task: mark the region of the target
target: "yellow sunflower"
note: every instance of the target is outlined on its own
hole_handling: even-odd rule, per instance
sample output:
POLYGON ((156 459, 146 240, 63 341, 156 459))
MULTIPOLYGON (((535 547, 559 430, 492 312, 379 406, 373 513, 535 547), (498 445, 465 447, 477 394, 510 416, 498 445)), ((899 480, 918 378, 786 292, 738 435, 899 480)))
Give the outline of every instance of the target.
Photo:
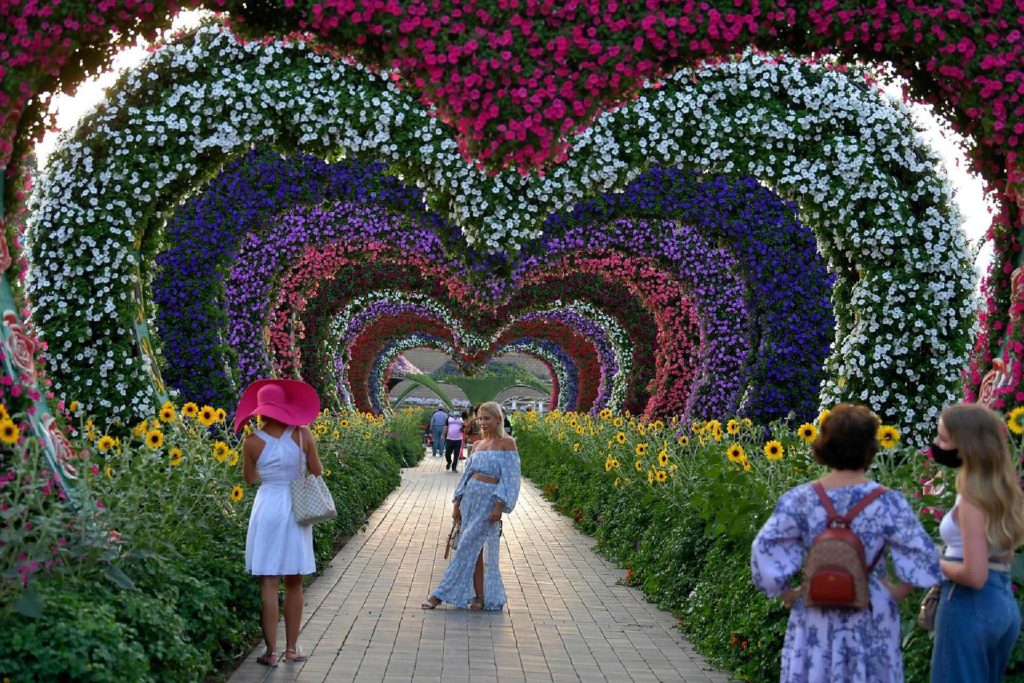
POLYGON ((176 415, 175 411, 173 407, 165 407, 160 410, 159 414, 159 418, 161 422, 168 423, 174 421, 176 415))
POLYGON ((624 418, 620 417, 616 417, 613 421, 613 425, 617 428, 621 428, 624 424, 624 418))
POLYGON ((133 429, 133 435, 139 438, 143 438, 145 434, 149 431, 148 420, 144 420, 137 424, 133 429))
POLYGON ((95 426, 93 421, 90 417, 86 423, 86 436, 89 441, 95 441, 96 437, 95 426))
POLYGON ((216 421, 220 422, 224 422, 226 418, 226 411, 222 408, 218 408, 215 412, 216 421))
POLYGON ((611 471, 612 467, 612 460, 609 456, 605 461, 604 466, 605 470, 607 471, 611 471))
POLYGON ((677 440, 677 444, 681 447, 686 447, 689 443, 689 437, 682 435, 677 440))
POLYGON ((183 450, 177 447, 175 447, 170 449, 168 453, 170 458, 170 464, 175 467, 180 465, 182 461, 183 457, 183 450))
POLYGON ((164 436, 162 431, 158 429, 151 429, 146 434, 146 445, 151 449, 157 449, 161 448, 164 442, 164 436))
POLYGON ((229 466, 235 467, 239 460, 239 455, 238 451, 232 449, 228 453, 229 460, 228 461, 229 466))
POLYGON ((653 485, 655 476, 654 470, 652 469, 647 472, 647 480, 649 485, 653 485))
POLYGON ((746 461, 747 457, 743 448, 740 444, 733 443, 735 444, 730 445, 727 451, 727 456, 730 461, 736 463, 741 463, 746 461))
POLYGON ((18 427, 10 418, 0 420, 0 441, 9 444, 13 444, 17 442, 20 436, 20 431, 18 427))
POLYGON ((323 476, 326 478, 331 476, 331 472, 330 468, 324 468, 323 472, 323 476))
POLYGON ((581 445, 577 442, 573 444, 572 448, 573 452, 577 452, 578 453, 580 451, 581 445))
POLYGON ((810 444, 816 440, 818 433, 817 427, 810 423, 803 423, 798 430, 798 435, 805 443, 810 444))
POLYGON ((1024 433, 1024 406, 1018 406, 1010 412, 1007 418, 1007 425, 1011 432, 1018 435, 1024 433))
POLYGON ((115 439, 108 435, 103 435, 98 441, 96 445, 100 452, 104 452, 112 448, 115 444, 115 439))
POLYGON ((749 461, 744 460, 742 464, 744 472, 748 472, 752 471, 752 467, 749 462, 749 461))
POLYGON ((226 443, 218 441, 213 444, 213 454, 215 459, 219 462, 223 462, 227 459, 230 450, 226 443))
POLYGON ((621 477, 617 477, 614 482, 614 486, 617 487, 619 487, 621 483, 621 477))
POLYGON ((745 417, 741 419, 741 424, 744 429, 748 429, 752 428, 753 425, 752 421, 748 418, 745 417))
POLYGON ((183 405, 181 412, 182 415, 187 418, 194 418, 198 415, 199 411, 199 407, 196 403, 192 402, 188 402, 183 405))
POLYGON ((212 426, 217 419, 217 413, 215 409, 210 406, 204 406, 199 410, 198 417, 198 421, 204 426, 212 426))
MULTIPOLYGON (((79 404, 77 400, 72 400, 68 408, 70 412, 74 414, 77 414, 79 408, 79 404)), ((4 413, 6 416, 6 410, 4 407, 4 413)))
POLYGON ((231 490, 230 497, 232 502, 236 503, 242 500, 244 496, 244 491, 241 486, 235 485, 231 490))
POLYGON ((5 420, 10 419, 9 413, 4 404, 0 404, 0 420, 5 420))
POLYGON ((613 457, 611 461, 612 463, 612 469, 614 469, 618 470, 620 467, 620 461, 614 458, 613 457))
POLYGON ((612 415, 612 411, 607 408, 600 410, 598 415, 601 419, 606 420, 611 419, 612 415))
POLYGON ((738 420, 734 419, 730 419, 727 423, 726 430, 729 435, 737 435, 740 430, 740 424, 738 420))
POLYGON ((635 468, 638 473, 643 472, 644 466, 643 462, 640 460, 636 460, 635 463, 635 468))
POLYGON ((619 444, 625 444, 627 439, 625 433, 620 431, 621 432, 616 433, 615 437, 615 441, 619 444))
POLYGON ((723 432, 720 425, 716 424, 715 426, 709 428, 707 432, 715 442, 721 441, 723 437, 723 432))
POLYGON ((669 455, 668 450, 664 449, 659 452, 658 457, 658 462, 661 467, 666 467, 669 462, 669 455))
POLYGON ((830 416, 831 412, 829 409, 823 409, 819 414, 817 421, 819 427, 824 423, 826 419, 830 416))
POLYGON ((879 426, 877 433, 877 439, 882 447, 888 449, 892 448, 900 441, 900 432, 894 427, 886 425, 879 426))
POLYGON ((763 450, 766 458, 770 461, 779 461, 784 455, 784 448, 780 441, 773 440, 766 443, 763 450))
POLYGON ((663 483, 667 481, 668 475, 665 470, 658 470, 655 475, 657 483, 663 483))
POLYGON ((347 429, 350 425, 349 421, 346 419, 344 419, 340 421, 340 427, 343 429, 347 429))
POLYGON ((639 443, 635 448, 636 455, 643 458, 646 454, 648 446, 646 443, 639 443))
POLYGON ((704 425, 697 421, 693 421, 690 426, 691 432, 695 434, 701 434, 704 429, 704 425))

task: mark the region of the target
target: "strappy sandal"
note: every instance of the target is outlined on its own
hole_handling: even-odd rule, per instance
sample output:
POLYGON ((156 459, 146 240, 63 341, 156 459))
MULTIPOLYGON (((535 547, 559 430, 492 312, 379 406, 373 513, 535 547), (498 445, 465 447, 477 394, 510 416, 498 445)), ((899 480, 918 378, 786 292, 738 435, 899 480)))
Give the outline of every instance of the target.
POLYGON ((442 601, 433 596, 430 596, 427 601, 421 604, 421 608, 425 610, 429 610, 436 609, 436 607, 440 605, 442 601))
POLYGON ((258 664, 272 668, 276 668, 278 665, 278 653, 267 650, 264 654, 257 657, 256 660, 258 664))
POLYGON ((309 658, 301 647, 297 645, 295 649, 286 649, 284 658, 287 663, 302 662, 307 661, 309 658), (292 657, 288 657, 288 653, 292 653, 292 657))
POLYGON ((474 601, 470 603, 468 609, 472 611, 482 611, 484 607, 483 598, 479 595, 475 597, 474 601))

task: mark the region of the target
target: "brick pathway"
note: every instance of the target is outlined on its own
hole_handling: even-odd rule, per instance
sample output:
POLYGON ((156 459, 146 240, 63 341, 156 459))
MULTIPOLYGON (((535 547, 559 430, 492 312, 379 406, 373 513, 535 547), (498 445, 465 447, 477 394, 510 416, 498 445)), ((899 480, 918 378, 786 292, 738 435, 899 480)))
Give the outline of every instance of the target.
MULTIPOLYGON (((450 498, 458 478, 444 470, 443 459, 428 456, 419 467, 404 471, 402 485, 372 515, 365 531, 354 536, 308 589, 300 642, 311 656, 307 663, 286 664, 271 671, 255 663, 260 646, 230 678, 231 683, 269 680, 472 683, 642 681, 708 682, 729 680, 725 674, 711 670, 675 629, 675 618, 647 603, 640 591, 617 584, 624 573, 591 551, 593 540, 575 530, 566 518, 554 511, 526 479, 515 512, 505 517, 501 564, 509 601, 503 613, 477 613, 443 606, 433 611, 421 611, 420 604, 444 572, 443 546, 450 524, 450 498)), ((285 648, 282 621, 278 649, 285 648)))

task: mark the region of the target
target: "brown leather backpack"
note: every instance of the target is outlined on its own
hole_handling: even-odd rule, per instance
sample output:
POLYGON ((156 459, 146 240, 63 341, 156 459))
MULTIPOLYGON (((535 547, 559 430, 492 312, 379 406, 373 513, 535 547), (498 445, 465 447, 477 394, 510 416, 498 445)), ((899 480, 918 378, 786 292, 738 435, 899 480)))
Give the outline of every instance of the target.
POLYGON ((862 541, 852 530, 851 523, 858 514, 888 490, 884 487, 878 487, 853 506, 844 517, 837 513, 820 482, 814 482, 813 487, 829 515, 826 527, 812 542, 804 562, 802 593, 805 606, 823 608, 867 609, 870 603, 868 578, 885 552, 884 546, 869 567, 862 541))

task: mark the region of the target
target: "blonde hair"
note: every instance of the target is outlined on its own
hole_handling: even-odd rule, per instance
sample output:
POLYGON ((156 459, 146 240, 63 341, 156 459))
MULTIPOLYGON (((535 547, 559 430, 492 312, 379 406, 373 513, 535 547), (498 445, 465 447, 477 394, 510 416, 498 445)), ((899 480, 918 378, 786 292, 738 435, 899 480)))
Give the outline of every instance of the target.
POLYGON ((982 510, 986 516, 986 533, 991 551, 1012 552, 1024 543, 1024 498, 1020 486, 1020 479, 1010 453, 1005 425, 1001 417, 993 411, 977 404, 956 404, 945 409, 941 416, 942 422, 957 447, 963 465, 956 479, 957 492, 982 510))
POLYGON ((485 411, 496 419, 497 426, 495 430, 495 438, 499 439, 504 439, 507 435, 504 429, 504 413, 501 407, 498 403, 492 401, 484 403, 478 407, 478 412, 485 411))

